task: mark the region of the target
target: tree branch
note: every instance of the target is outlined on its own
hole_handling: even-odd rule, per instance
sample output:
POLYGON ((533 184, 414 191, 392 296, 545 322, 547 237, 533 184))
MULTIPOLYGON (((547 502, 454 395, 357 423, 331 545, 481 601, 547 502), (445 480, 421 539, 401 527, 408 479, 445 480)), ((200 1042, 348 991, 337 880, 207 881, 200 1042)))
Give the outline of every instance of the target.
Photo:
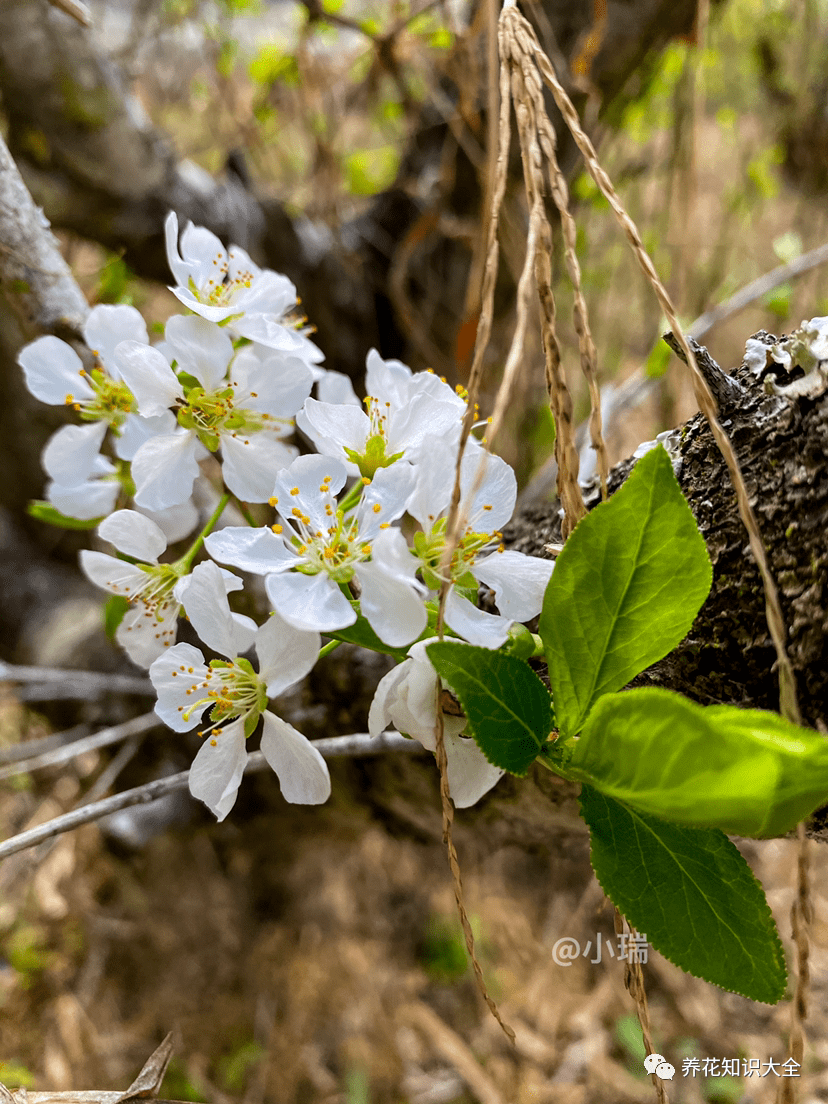
MULTIPOLYGON (((35 846, 58 835, 133 805, 149 803, 171 793, 186 789, 189 781, 189 770, 164 778, 158 779, 116 795, 80 807, 12 837, 0 843, 0 861, 18 852, 35 846)), ((420 752, 424 750, 418 742, 393 732, 386 732, 375 738, 363 733, 313 741, 313 746, 326 758, 345 756, 351 757, 373 755, 386 751, 420 752)), ((249 755, 245 773, 251 773, 265 769, 268 765, 261 751, 249 755)))

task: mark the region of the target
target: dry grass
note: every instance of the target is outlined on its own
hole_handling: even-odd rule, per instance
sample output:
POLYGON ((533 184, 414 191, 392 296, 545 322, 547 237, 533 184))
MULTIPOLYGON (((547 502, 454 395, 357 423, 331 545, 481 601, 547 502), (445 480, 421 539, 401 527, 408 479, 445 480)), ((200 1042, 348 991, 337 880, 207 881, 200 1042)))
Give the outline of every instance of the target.
MULTIPOLYGON (((3 864, 0 932, 6 964, 0 975, 1 1076, 14 1085, 16 1067, 26 1068, 36 1089, 124 1088, 168 1029, 175 1031, 175 1060, 163 1092, 173 1096, 196 1094, 217 1104, 231 1101, 318 1104, 425 1104, 429 1103, 596 1104, 653 1100, 652 1088, 623 1044, 631 1010, 622 964, 605 953, 613 934, 613 913, 590 874, 585 833, 565 826, 571 810, 528 848, 480 812, 457 814, 454 835, 463 855, 465 894, 481 961, 504 1017, 516 1030, 516 1046, 510 1046, 485 1008, 464 959, 439 828, 437 773, 407 759, 364 766, 337 764, 331 805, 306 811, 281 802, 274 779, 263 777, 246 784, 232 822, 208 826, 207 819, 158 837, 137 855, 111 851, 95 825, 63 838, 39 869, 19 855, 3 864), (551 949, 565 935, 593 947, 569 966, 555 965, 551 949), (602 961, 593 963, 598 933, 603 937, 602 961)), ((690 978, 652 951, 643 972, 649 995, 654 1044, 680 1071, 669 1091, 674 1104, 706 1101, 721 1082, 681 1077, 681 1057, 785 1059, 786 1008, 757 1005, 690 978)), ((782 934, 788 936, 796 842, 745 843, 744 852, 764 884, 782 934)), ((3 793, 3 832, 62 810, 84 782, 74 770, 42 779, 33 790, 3 793)), ((818 1025, 828 1013, 828 899, 824 892, 828 851, 819 847, 814 867, 811 1022, 818 1025)), ((805 1055, 811 1099, 828 1095, 828 1047, 816 1031, 805 1055)), ((780 1081, 745 1082, 745 1101, 769 1102, 780 1081)), ((3 712, 5 726, 25 721, 25 714, 8 699, 3 712)), ((81 767, 85 777, 97 769, 92 758, 81 767)), ((517 795, 535 790, 504 781, 517 795)))

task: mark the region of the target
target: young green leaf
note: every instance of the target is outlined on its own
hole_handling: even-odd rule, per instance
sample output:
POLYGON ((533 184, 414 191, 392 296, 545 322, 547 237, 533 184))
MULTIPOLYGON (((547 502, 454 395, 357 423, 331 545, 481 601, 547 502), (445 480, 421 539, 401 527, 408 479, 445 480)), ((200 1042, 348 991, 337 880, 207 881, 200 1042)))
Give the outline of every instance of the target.
POLYGON ((129 608, 130 604, 128 599, 121 595, 111 595, 104 605, 104 626, 107 637, 114 642, 116 632, 120 624, 129 608))
POLYGON ((581 812, 590 829, 592 866, 605 893, 638 931, 646 935, 649 944, 686 972, 757 1001, 772 1004, 784 998, 787 978, 784 954, 764 891, 737 849, 721 831, 686 828, 638 812, 584 784, 581 796, 581 812))
POLYGON ((89 530, 97 528, 102 521, 103 517, 87 520, 72 518, 62 514, 48 502, 41 500, 32 500, 27 507, 27 513, 34 518, 60 528, 76 530, 89 530))
POLYGON ((608 502, 600 505, 582 519, 564 546, 545 594, 539 632, 544 643, 555 707, 562 733, 566 736, 578 733, 594 703, 603 695, 620 689, 638 673, 667 654, 685 637, 711 586, 712 570, 704 541, 675 478, 668 455, 661 445, 642 457, 625 483, 608 502))
POLYGON ((552 706, 548 690, 527 664, 517 657, 462 643, 443 641, 428 646, 427 653, 438 674, 448 683, 456 694, 469 721, 469 730, 486 757, 493 765, 517 775, 524 775, 546 742, 554 726, 552 706))
POLYGON ((571 775, 644 812, 696 827, 718 828, 732 834, 759 838, 783 835, 828 799, 828 740, 814 732, 795 726, 774 713, 731 706, 703 707, 667 690, 643 687, 601 699, 592 710, 566 767, 571 775))

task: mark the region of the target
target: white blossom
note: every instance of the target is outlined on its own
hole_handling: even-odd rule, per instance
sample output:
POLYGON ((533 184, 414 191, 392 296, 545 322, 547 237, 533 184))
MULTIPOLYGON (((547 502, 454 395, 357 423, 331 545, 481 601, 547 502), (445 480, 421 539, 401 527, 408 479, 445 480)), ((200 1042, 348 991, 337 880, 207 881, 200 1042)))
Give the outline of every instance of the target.
POLYGON ((362 590, 362 610, 375 632, 387 644, 398 648, 414 639, 424 630, 427 614, 417 591, 425 589, 413 579, 417 564, 401 550, 402 537, 388 532, 391 523, 403 514, 415 480, 409 464, 380 469, 365 489, 355 510, 347 515, 337 508, 336 496, 347 481, 344 465, 331 458, 313 455, 300 457, 278 475, 272 501, 283 522, 270 529, 226 528, 207 537, 206 548, 215 559, 265 577, 265 587, 274 609, 289 623, 301 629, 329 632, 354 624, 357 615, 341 588, 356 578, 362 590), (382 563, 369 563, 373 548, 385 549, 382 563))
MULTIPOLYGON (((370 735, 376 738, 390 722, 401 732, 416 739, 432 752, 436 751, 437 695, 438 677, 426 653, 426 647, 437 638, 417 642, 410 648, 408 657, 380 681, 370 708, 368 724, 370 735)), ((473 739, 461 737, 467 720, 443 712, 443 726, 449 788, 454 803, 459 809, 473 805, 497 782, 504 772, 489 763, 473 739)))
POLYGON ((349 474, 372 478, 378 469, 401 459, 416 463, 424 440, 429 435, 458 437, 466 407, 464 400, 445 383, 429 372, 415 374, 398 360, 384 361, 373 348, 368 354, 367 361, 365 412, 344 392, 345 402, 324 402, 309 397, 297 418, 297 424, 313 443, 320 454, 333 457, 345 464, 349 474))
POLYGON ((188 223, 182 234, 179 252, 177 215, 170 211, 165 222, 165 230, 168 264, 178 284, 169 289, 186 307, 207 320, 223 324, 234 334, 282 352, 295 355, 309 364, 317 364, 323 359, 322 354, 301 329, 302 320, 296 317, 298 302, 295 286, 286 276, 259 268, 242 248, 233 245, 227 251, 217 236, 205 228, 188 223))
POLYGON ((209 709, 211 723, 199 733, 205 740, 190 769, 189 784, 192 795, 205 803, 220 821, 225 818, 234 804, 247 759, 246 741, 262 717, 261 751, 279 778, 283 796, 291 803, 316 804, 326 801, 330 793, 330 779, 324 758, 302 734, 266 708, 269 698, 278 696, 313 669, 321 646, 318 634, 299 632, 274 615, 259 629, 250 620, 231 613, 218 566, 208 562, 196 566, 184 595, 188 616, 201 639, 228 660, 214 660, 207 664, 201 650, 181 642, 154 661, 149 674, 158 695, 156 712, 174 731, 183 732, 195 727, 209 709), (239 655, 254 644, 260 668, 257 673, 250 662, 239 655))
MULTIPOLYGON (((116 638, 134 664, 147 668, 175 642, 179 615, 188 580, 175 565, 158 563, 167 546, 167 538, 158 524, 144 515, 132 510, 118 510, 105 519, 98 528, 98 535, 112 544, 121 552, 139 561, 135 564, 94 550, 83 550, 80 554, 81 567, 90 581, 113 594, 127 599, 131 605, 118 626, 116 638)), ((227 591, 241 589, 242 581, 228 572, 222 572, 224 586, 227 591)))
MULTIPOLYGON (((478 646, 498 649, 505 641, 513 621, 527 621, 540 612, 545 591, 555 562, 502 549, 500 528, 511 518, 516 498, 516 480, 508 464, 470 441, 462 460, 460 513, 464 527, 448 568, 450 583, 445 608, 446 624, 461 637, 478 646), (494 590, 500 616, 479 609, 457 589, 476 590, 480 581, 494 590)), ((441 565, 446 546, 446 517, 451 497, 457 447, 431 436, 425 441, 417 471, 417 485, 407 507, 423 528, 414 538, 414 549, 426 583, 434 590, 439 589, 441 565)), ((381 548, 376 559, 382 559, 381 548)))
POLYGON ((188 500, 204 450, 221 451, 223 479, 230 490, 244 501, 266 502, 272 492, 274 473, 291 461, 298 451, 280 440, 292 430, 292 419, 311 389, 314 380, 307 364, 298 358, 248 346, 235 355, 233 345, 224 330, 200 317, 171 319, 167 326, 165 347, 175 360, 179 376, 160 350, 125 341, 116 348, 116 356, 133 390, 142 416, 157 416, 170 405, 178 405, 178 426, 144 442, 132 456, 132 474, 136 485, 135 504, 158 511, 188 500), (194 386, 181 381, 194 378, 194 386))

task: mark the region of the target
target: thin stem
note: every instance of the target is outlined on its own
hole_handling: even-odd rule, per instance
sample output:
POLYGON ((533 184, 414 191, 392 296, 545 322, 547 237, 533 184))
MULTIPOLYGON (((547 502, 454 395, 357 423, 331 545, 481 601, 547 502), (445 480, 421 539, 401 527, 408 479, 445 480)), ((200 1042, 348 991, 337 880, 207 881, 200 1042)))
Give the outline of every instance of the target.
MULTIPOLYGON (((143 785, 76 809, 14 836, 0 843, 0 860, 112 813, 134 805, 150 803, 170 793, 187 789, 190 772, 185 771, 143 785)), ((388 751, 420 752, 424 750, 419 742, 393 732, 385 732, 376 737, 361 733, 313 741, 313 746, 325 757, 373 755, 388 751)), ((262 770, 268 765, 260 751, 249 755, 245 773, 262 770)))
POLYGON ((355 508, 359 501, 366 485, 362 478, 359 478, 343 499, 338 508, 344 514, 355 508))
POLYGON ((340 640, 332 640, 321 648, 318 658, 320 659, 330 654, 344 642, 340 640))
POLYGON ((192 563, 202 546, 206 537, 213 530, 231 497, 229 492, 222 496, 214 512, 190 548, 179 560, 177 566, 181 568, 183 573, 189 572, 192 563))

